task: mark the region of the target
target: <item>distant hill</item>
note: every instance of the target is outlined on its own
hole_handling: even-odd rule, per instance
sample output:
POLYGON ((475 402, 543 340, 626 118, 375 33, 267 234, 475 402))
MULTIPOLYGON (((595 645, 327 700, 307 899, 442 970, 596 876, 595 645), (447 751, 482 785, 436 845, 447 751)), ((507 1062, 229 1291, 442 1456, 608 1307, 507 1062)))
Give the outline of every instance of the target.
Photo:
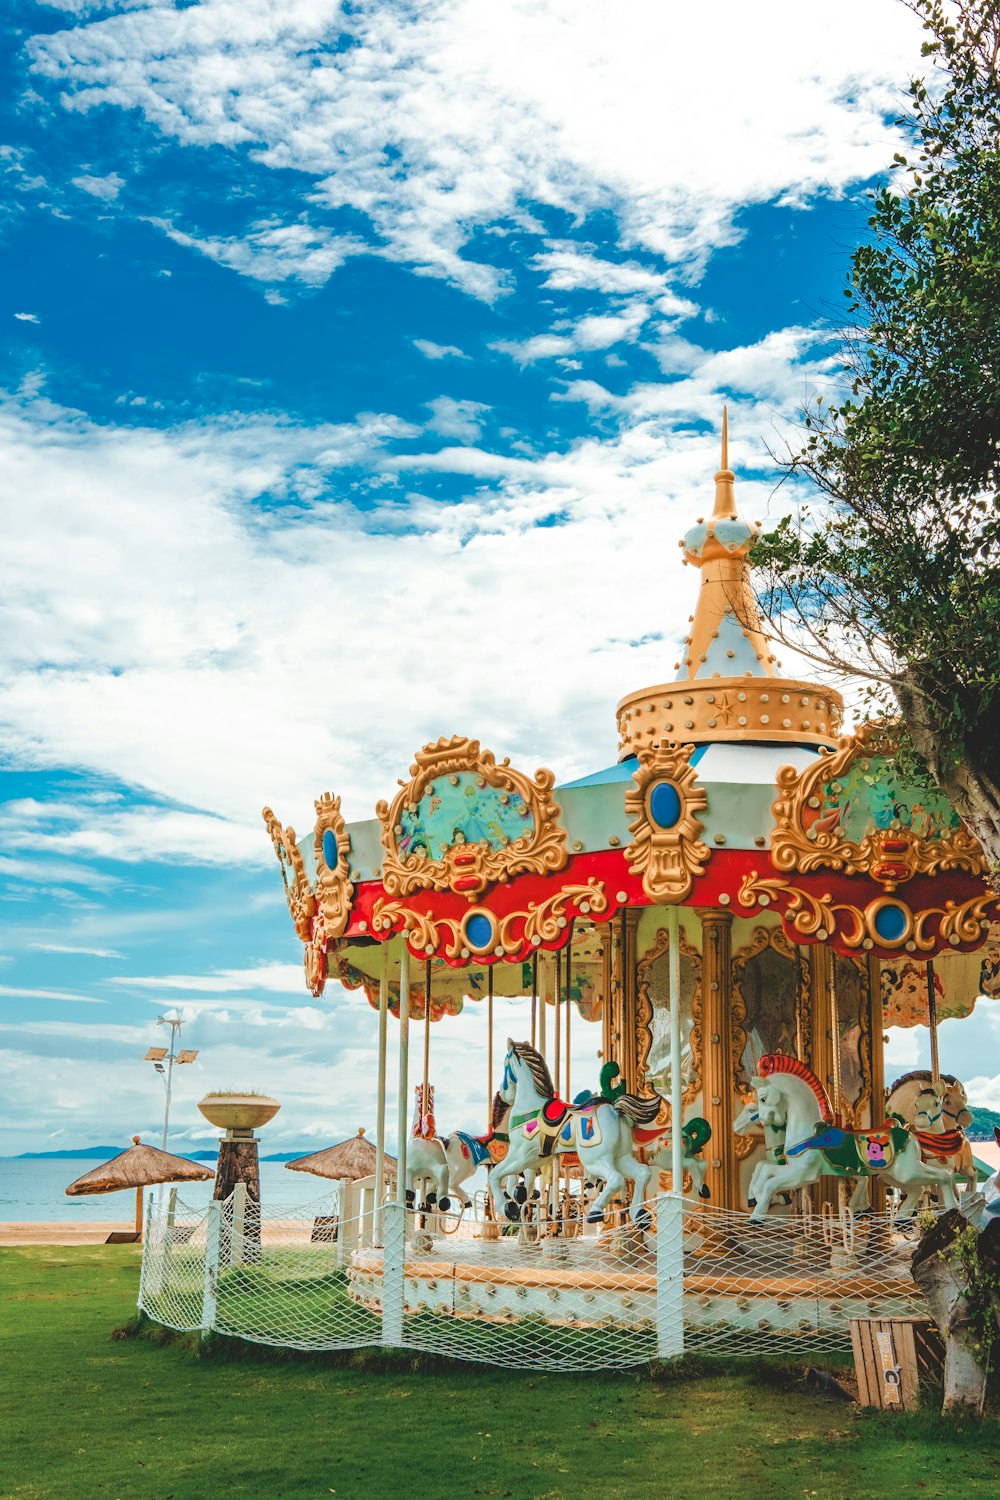
POLYGON ((986 1108, 969 1106, 969 1110, 973 1118, 973 1124, 966 1133, 970 1141, 994 1141, 994 1127, 1000 1127, 1000 1113, 986 1108))
MULTIPOLYGON (((64 1159, 81 1160, 85 1159, 106 1160, 120 1153, 125 1148, 120 1146, 95 1146, 70 1150, 60 1150, 22 1153, 13 1159, 23 1160, 64 1159)), ((312 1148, 305 1146, 293 1151, 261 1155, 259 1160, 267 1162, 287 1162, 307 1153, 312 1148)), ((218 1155, 217 1150, 198 1150, 189 1152, 177 1152, 189 1159, 203 1161, 214 1161, 218 1155)))

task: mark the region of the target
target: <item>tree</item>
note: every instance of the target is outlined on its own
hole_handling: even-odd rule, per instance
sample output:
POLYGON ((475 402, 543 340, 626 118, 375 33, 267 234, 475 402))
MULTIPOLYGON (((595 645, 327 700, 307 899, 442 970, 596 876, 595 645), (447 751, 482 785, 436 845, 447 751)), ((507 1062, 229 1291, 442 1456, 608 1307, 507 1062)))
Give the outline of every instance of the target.
POLYGON ((871 706, 899 721, 904 746, 940 786, 985 849, 992 866, 1000 869, 1000 181, 1000 0, 959 0, 947 10, 940 0, 903 0, 923 19, 932 77, 909 85, 909 114, 899 122, 911 138, 909 153, 895 156, 891 179, 873 193, 868 237, 853 254, 847 288, 849 325, 839 331, 848 395, 832 404, 819 401, 807 413, 804 446, 782 461, 788 474, 811 482, 827 503, 803 503, 758 542, 753 561, 765 570, 764 607, 776 636, 840 673, 865 679, 871 706))

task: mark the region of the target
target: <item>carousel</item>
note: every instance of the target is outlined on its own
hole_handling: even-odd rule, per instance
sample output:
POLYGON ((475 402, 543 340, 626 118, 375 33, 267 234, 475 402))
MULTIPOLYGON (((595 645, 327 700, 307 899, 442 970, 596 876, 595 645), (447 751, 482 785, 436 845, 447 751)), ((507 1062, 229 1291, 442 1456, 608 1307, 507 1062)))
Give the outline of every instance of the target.
POLYGON ((941 794, 901 782, 882 730, 843 733, 843 698, 828 686, 784 676, 760 621, 749 571, 756 528, 737 512, 724 422, 713 508, 679 542, 701 579, 675 679, 629 689, 617 704, 617 753, 612 764, 557 788, 551 770, 525 771, 460 734, 425 745, 371 819, 346 825, 339 795, 319 797, 314 828, 304 840, 264 809, 313 996, 331 981, 364 993, 378 1017, 379 1079, 376 1181, 383 1181, 389 1016, 398 1019, 398 1194, 414 1211, 466 1199, 461 1185, 482 1162, 490 1169, 488 1215, 516 1219, 547 1165, 550 1202, 560 1170, 595 1188, 581 1216, 599 1222, 610 1207, 628 1207, 641 1233, 647 1193, 676 1185, 729 1212, 789 1213, 804 1187, 821 1203, 881 1208, 889 1191, 909 1209, 927 1191, 946 1203, 975 1174, 962 1128, 970 1123, 962 1083, 941 1068, 939 1021, 968 1014, 979 997, 1000 993, 1000 911, 980 847, 941 794), (431 1031, 471 1001, 490 1008, 488 1077, 497 1097, 476 1134, 437 1136, 431 1104, 431 1031), (931 1069, 885 1079, 886 1026, 930 1026, 931 1069), (494 1041, 493 1001, 523 997, 524 1037, 494 1041), (594 1077, 571 1077, 571 1035, 593 1028, 594 1077), (423 1202, 414 1183, 415 1162, 426 1163, 423 1202), (415 1082, 418 1102, 411 1130, 406 1107, 415 1082))

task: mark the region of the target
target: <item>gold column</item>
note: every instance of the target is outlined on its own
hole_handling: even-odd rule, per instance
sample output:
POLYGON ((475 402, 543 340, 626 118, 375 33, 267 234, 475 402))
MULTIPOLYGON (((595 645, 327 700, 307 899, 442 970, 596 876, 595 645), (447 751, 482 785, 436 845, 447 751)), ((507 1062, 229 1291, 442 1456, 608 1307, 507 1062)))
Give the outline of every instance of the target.
POLYGON ((612 1059, 615 1055, 612 1038, 614 1028, 613 1001, 614 972, 612 954, 614 943, 614 923, 609 921, 603 929, 601 947, 602 983, 602 1043, 601 1058, 602 1064, 612 1059))
POLYGON ((712 1138, 706 1150, 709 1163, 706 1179, 713 1205, 732 1209, 737 1207, 738 1177, 733 1130, 734 1112, 734 1087, 731 1048, 732 1030, 731 993, 731 946, 732 914, 718 909, 697 909, 702 924, 701 1009, 702 1065, 702 1092, 704 1112, 712 1127, 712 1138))
POLYGON ((629 1092, 636 1093, 641 1089, 638 1075, 637 1018, 637 931, 640 914, 639 908, 626 909, 623 934, 622 975, 622 1018, 619 1060, 624 1081, 629 1092))

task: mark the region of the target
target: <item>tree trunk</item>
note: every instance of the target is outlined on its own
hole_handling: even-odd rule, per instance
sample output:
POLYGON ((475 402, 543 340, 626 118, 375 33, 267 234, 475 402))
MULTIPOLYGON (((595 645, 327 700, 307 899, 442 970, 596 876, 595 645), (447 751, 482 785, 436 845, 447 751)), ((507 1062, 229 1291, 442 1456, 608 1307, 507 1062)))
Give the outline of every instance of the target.
POLYGON ((954 1245, 956 1237, 971 1227, 957 1210, 948 1210, 922 1236, 913 1253, 911 1268, 913 1277, 923 1293, 945 1345, 944 1390, 943 1411, 966 1411, 982 1412, 987 1374, 988 1350, 975 1348, 967 1294, 971 1285, 967 1267, 955 1256, 954 1245))

